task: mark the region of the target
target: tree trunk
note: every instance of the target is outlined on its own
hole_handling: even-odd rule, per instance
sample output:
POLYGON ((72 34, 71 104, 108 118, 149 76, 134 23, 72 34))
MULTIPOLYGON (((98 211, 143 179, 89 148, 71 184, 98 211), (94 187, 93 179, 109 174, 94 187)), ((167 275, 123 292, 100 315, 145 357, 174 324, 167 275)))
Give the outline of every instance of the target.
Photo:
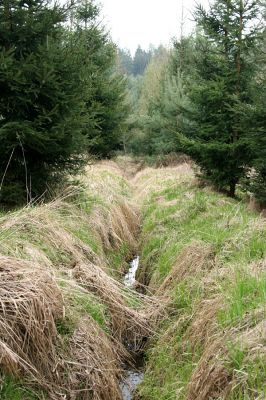
POLYGON ((236 182, 232 182, 230 183, 229 196, 231 197, 235 197, 236 186, 236 182))

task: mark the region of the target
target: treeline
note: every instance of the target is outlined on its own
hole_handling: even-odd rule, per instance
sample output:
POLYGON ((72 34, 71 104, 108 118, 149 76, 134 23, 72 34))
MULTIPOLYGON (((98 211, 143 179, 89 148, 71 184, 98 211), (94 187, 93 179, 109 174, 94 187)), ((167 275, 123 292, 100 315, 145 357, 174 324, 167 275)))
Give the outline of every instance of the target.
POLYGON ((139 154, 166 154, 174 151, 189 154, 200 168, 201 177, 208 181, 221 191, 225 191, 234 197, 237 185, 254 194, 260 203, 266 205, 266 53, 265 2, 251 0, 222 0, 213 2, 209 11, 204 10, 200 5, 196 8, 195 17, 197 27, 195 33, 175 41, 173 51, 158 62, 152 61, 146 69, 140 90, 139 100, 144 96, 140 93, 145 93, 145 107, 138 102, 131 135, 128 141, 129 150, 139 154), (158 80, 153 80, 156 72, 158 80), (147 86, 151 94, 147 96, 147 86))
POLYGON ((123 74, 136 76, 143 75, 150 61, 160 53, 163 46, 160 46, 157 48, 150 44, 148 51, 142 49, 140 45, 136 50, 133 57, 128 49, 118 49, 118 57, 117 64, 119 72, 123 74))
POLYGON ((116 63, 117 51, 106 32, 99 23, 99 9, 91 0, 83 0, 63 6, 59 3, 51 3, 47 0, 0 0, 0 139, 1 143, 0 164, 0 202, 14 204, 20 202, 31 201, 42 195, 70 174, 77 173, 86 163, 90 154, 102 157, 110 157, 113 151, 122 147, 121 138, 128 112, 128 107, 125 102, 125 79, 117 73, 116 63))

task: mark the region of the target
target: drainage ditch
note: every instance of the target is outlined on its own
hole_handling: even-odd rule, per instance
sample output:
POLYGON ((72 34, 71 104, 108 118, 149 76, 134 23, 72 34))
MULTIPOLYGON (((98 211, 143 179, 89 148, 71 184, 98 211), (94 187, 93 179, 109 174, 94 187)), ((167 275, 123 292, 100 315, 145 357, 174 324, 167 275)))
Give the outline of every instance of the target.
MULTIPOLYGON (((134 367, 127 365, 124 366, 124 378, 120 385, 123 400, 134 400, 134 395, 139 384, 143 381, 144 377, 143 362, 143 354, 133 351, 132 354, 134 362, 134 367)), ((140 263, 140 259, 137 255, 130 263, 129 271, 125 276, 123 281, 125 286, 131 288, 135 287, 136 280, 136 276, 140 263)))

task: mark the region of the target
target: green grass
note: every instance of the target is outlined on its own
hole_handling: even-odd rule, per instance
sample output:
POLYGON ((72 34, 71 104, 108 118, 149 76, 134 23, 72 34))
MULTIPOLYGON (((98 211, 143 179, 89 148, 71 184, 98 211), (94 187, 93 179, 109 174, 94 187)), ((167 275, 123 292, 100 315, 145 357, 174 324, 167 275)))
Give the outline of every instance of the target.
POLYGON ((262 273, 256 276, 252 275, 244 270, 236 270, 233 281, 231 280, 226 280, 222 287, 222 293, 224 294, 225 304, 224 308, 218 313, 218 320, 222 328, 229 326, 235 326, 240 325, 240 327, 244 317, 252 317, 256 310, 263 306, 265 312, 266 310, 266 273, 262 273))
POLYGON ((114 276, 118 278, 120 278, 122 272, 122 274, 126 271, 129 259, 131 258, 131 250, 129 246, 129 244, 124 242, 120 244, 119 248, 111 249, 107 250, 106 253, 107 258, 109 266, 110 266, 110 273, 114 276))
POLYGON ((144 262, 152 264, 158 280, 162 280, 169 272, 173 263, 184 247, 192 242, 199 241, 212 245, 215 253, 220 261, 225 264, 235 262, 246 264, 261 259, 266 256, 266 225, 257 224, 259 217, 254 213, 247 211, 245 204, 224 197, 214 192, 200 190, 192 187, 188 183, 166 189, 153 195, 146 206, 144 214, 143 237, 143 253, 144 262), (166 204, 161 205, 156 199, 163 196, 166 204), (167 201, 176 200, 176 204, 167 206, 167 201), (152 263, 148 260, 152 255, 152 263))
POLYGON ((147 362, 148 368, 145 374, 144 380, 139 389, 139 393, 143 399, 148 400, 160 399, 161 400, 185 400, 187 392, 186 387, 190 379, 194 369, 195 364, 199 358, 199 353, 195 349, 191 349, 188 342, 183 344, 183 332, 186 330, 188 322, 184 320, 177 329, 173 329, 174 319, 171 322, 163 326, 161 332, 159 332, 159 338, 147 355, 147 362))
POLYGON ((90 316, 104 331, 109 332, 109 323, 110 317, 107 306, 101 302, 99 298, 93 294, 88 292, 83 292, 78 290, 71 287, 66 279, 61 279, 63 280, 59 280, 59 284, 63 289, 65 301, 67 305, 66 310, 66 314, 65 318, 57 321, 57 327, 58 333, 64 336, 71 336, 74 332, 79 322, 83 317, 90 316))
POLYGON ((45 397, 40 397, 40 393, 37 394, 37 393, 30 389, 23 386, 24 385, 20 382, 15 381, 12 377, 5 376, 3 380, 3 382, 0 386, 0 396, 1 400, 36 400, 45 397))
POLYGON ((266 364, 265 359, 258 356, 260 355, 254 357, 252 361, 246 357, 246 351, 242 348, 241 344, 232 343, 228 343, 228 349, 229 353, 228 360, 228 368, 232 374, 241 384, 235 385, 232 390, 228 398, 230 400, 248 400, 256 398, 263 399, 266 397, 266 387, 265 383, 266 371, 266 364))
MULTIPOLYGON (((142 260, 146 276, 150 277, 152 286, 156 288, 167 277, 181 252, 193 243, 200 243, 204 246, 210 246, 217 270, 221 267, 225 272, 220 277, 218 273, 214 287, 206 289, 203 280, 205 272, 187 278, 181 282, 172 281, 171 292, 171 307, 169 311, 169 319, 165 320, 162 328, 147 355, 145 378, 139 390, 142 400, 170 400, 174 399, 185 400, 187 395, 187 385, 204 349, 199 348, 191 351, 187 337, 192 320, 196 317, 196 310, 202 300, 222 295, 224 303, 223 308, 218 312, 217 323, 217 331, 231 330, 239 332, 255 325, 266 316, 266 274, 258 269, 256 274, 251 271, 251 265, 255 266, 266 258, 266 223, 258 214, 247 209, 246 204, 229 198, 208 189, 201 189, 186 181, 167 187, 166 183, 162 183, 165 187, 150 194, 143 209, 142 260)), ((253 360, 248 359, 247 350, 235 348, 229 354, 229 359, 225 362, 233 375, 237 374, 237 383, 230 396, 229 400, 244 400, 255 398, 252 394, 265 395, 265 361, 259 356, 253 360)))
POLYGON ((75 313, 80 314, 78 315, 83 316, 90 315, 99 325, 99 326, 105 330, 108 330, 107 325, 108 319, 109 319, 107 307, 102 303, 101 303, 97 297, 91 294, 76 292, 72 297, 72 304, 74 308, 75 313))

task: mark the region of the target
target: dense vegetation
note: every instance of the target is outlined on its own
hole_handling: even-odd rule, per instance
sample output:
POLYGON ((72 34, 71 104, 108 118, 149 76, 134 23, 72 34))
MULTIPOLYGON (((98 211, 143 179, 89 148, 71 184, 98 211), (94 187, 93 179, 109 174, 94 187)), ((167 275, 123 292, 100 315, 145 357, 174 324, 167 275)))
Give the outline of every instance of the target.
POLYGON ((139 90, 138 105, 135 109, 136 118, 133 122, 133 134, 129 140, 129 149, 137 154, 167 154, 174 151, 188 154, 197 162, 202 177, 220 190, 228 192, 231 196, 235 195, 237 185, 241 184, 242 188, 254 194, 261 204, 266 203, 265 138, 265 67, 266 63, 265 52, 264 5, 259 1, 225 0, 213 2, 208 12, 198 5, 195 14, 197 29, 190 37, 182 37, 174 43, 174 47, 169 55, 158 61, 155 55, 146 69, 142 82, 135 85, 133 93, 139 90), (146 100, 143 108, 142 95, 146 100), (157 75, 151 74, 151 70, 156 71, 157 75), (147 96, 147 86, 151 94, 147 96))
POLYGON ((87 162, 89 156, 110 157, 117 151, 152 156, 179 152, 188 154, 196 163, 202 178, 221 190, 234 196, 238 187, 253 194, 262 205, 266 204, 265 129, 265 64, 265 5, 260 0, 232 0, 214 1, 207 12, 199 5, 194 15, 197 27, 192 35, 175 40, 172 50, 161 47, 144 50, 139 46, 133 57, 127 49, 116 49, 105 30, 99 23, 99 8, 93 1, 83 0, 64 6, 40 0, 21 2, 14 0, 0 1, 0 134, 2 149, 0 159, 1 176, 0 189, 0 202, 11 204, 31 201, 47 193, 67 176, 79 172, 87 162))
POLYGON ((120 146, 120 136, 128 110, 124 102, 125 88, 123 79, 115 72, 116 50, 105 31, 98 23, 99 9, 93 2, 83 1, 63 6, 40 0, 27 1, 9 0, 0 2, 0 128, 1 150, 0 162, 1 176, 1 201, 11 203, 30 201, 39 196, 69 173, 76 173, 87 161, 89 152, 97 156, 108 157, 120 146))
POLYGON ((265 399, 266 393, 265 378, 266 374, 265 353, 265 306, 266 298, 265 267, 266 245, 265 241, 266 227, 265 219, 256 212, 247 209, 246 204, 212 190, 208 187, 199 187, 193 180, 193 174, 188 165, 184 164, 178 167, 154 169, 146 169, 137 176, 138 194, 143 201, 143 220, 141 237, 142 263, 139 279, 143 279, 152 293, 165 299, 167 315, 160 323, 146 356, 145 378, 139 389, 139 398, 143 400, 208 400, 212 399, 231 400, 265 399))

